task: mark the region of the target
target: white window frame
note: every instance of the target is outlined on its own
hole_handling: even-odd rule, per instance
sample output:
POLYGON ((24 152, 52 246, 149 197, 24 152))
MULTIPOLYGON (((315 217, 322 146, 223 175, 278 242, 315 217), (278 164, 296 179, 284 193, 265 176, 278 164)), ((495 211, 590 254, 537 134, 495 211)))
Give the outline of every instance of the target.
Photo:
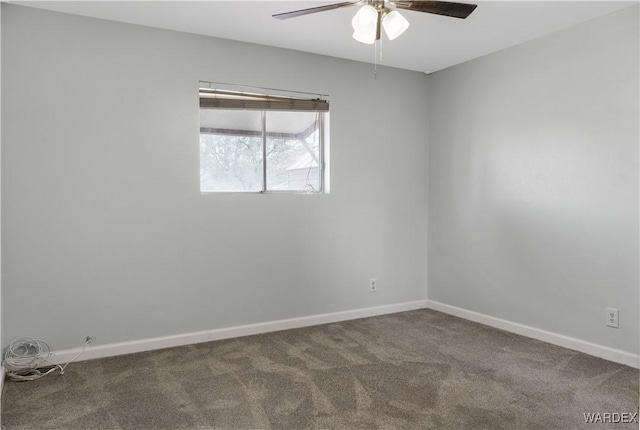
POLYGON ((302 194, 329 194, 328 177, 328 117, 329 113, 327 95, 297 92, 256 87, 251 87, 200 81, 199 88, 200 109, 229 109, 228 105, 233 105, 232 109, 259 111, 261 115, 261 125, 262 137, 261 141, 262 157, 262 189, 258 191, 243 191, 239 190, 225 191, 201 191, 202 194, 302 194), (318 112, 318 139, 319 143, 318 158, 318 183, 319 189, 315 191, 299 190, 267 190, 267 144, 266 115, 269 110, 285 112, 318 112), (203 108, 203 96, 205 92, 211 93, 217 91, 222 94, 219 99, 217 94, 215 102, 208 98, 208 104, 220 106, 215 107, 207 105, 203 108), (259 109, 261 104, 271 105, 269 109, 259 109), (320 106, 316 111, 315 106, 320 106))

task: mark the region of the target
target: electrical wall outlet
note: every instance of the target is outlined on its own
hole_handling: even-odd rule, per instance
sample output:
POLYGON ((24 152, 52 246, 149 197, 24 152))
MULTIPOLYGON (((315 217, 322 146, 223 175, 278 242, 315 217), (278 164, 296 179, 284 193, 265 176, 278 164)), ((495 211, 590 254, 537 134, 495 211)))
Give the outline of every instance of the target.
POLYGON ((377 279, 371 277, 369 287, 369 292, 377 292, 377 279))
POLYGON ((618 328, 619 326, 619 310, 615 308, 606 308, 606 319, 605 324, 610 327, 618 328))

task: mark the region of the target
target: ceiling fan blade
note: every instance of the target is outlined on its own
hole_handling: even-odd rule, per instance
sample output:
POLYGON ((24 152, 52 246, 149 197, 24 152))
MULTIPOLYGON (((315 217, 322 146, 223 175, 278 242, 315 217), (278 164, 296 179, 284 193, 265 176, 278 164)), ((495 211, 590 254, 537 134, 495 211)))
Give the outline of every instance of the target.
POLYGON ((390 3, 394 4, 397 8, 440 15, 464 19, 470 15, 478 5, 473 4, 449 2, 445 1, 401 1, 393 2, 390 3))
POLYGON ((311 8, 288 12, 271 15, 275 18, 283 20, 283 19, 287 19, 315 13, 327 11, 340 8, 358 5, 364 3, 364 1, 359 1, 355 2, 345 2, 333 4, 311 8))

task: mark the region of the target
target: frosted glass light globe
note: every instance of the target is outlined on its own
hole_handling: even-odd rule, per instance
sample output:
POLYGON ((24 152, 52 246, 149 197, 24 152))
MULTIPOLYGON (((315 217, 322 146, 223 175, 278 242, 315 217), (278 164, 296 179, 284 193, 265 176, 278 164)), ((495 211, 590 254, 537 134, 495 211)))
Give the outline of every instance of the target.
POLYGON ((410 24, 398 11, 393 11, 384 16, 382 24, 384 29, 389 39, 389 40, 393 40, 399 36, 405 31, 407 30, 410 24))

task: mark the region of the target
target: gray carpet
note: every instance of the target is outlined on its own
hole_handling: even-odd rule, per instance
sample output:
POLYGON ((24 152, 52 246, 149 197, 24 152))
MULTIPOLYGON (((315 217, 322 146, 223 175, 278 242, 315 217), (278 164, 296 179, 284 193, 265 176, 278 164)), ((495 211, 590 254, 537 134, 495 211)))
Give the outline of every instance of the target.
POLYGON ((303 429, 525 429, 636 429, 639 424, 585 424, 584 413, 635 413, 638 409, 638 370, 429 310, 410 312, 96 360, 72 363, 64 375, 48 376, 36 382, 6 382, 2 400, 2 429, 303 429))

